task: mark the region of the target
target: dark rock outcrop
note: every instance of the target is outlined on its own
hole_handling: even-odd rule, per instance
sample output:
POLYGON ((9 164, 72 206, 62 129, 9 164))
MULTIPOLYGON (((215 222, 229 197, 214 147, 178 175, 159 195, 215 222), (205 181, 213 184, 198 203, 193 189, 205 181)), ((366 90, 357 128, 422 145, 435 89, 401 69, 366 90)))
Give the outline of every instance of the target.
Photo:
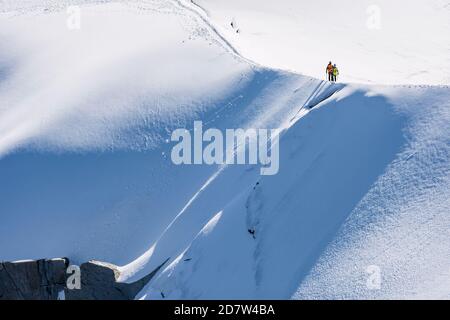
POLYGON ((112 264, 96 261, 92 261, 85 263, 80 266, 81 274, 81 289, 77 290, 70 290, 65 287, 65 298, 68 300, 133 300, 136 296, 150 281, 167 261, 166 261, 145 277, 133 283, 126 283, 116 282, 119 278, 120 274, 118 267, 112 264))
POLYGON ((132 300, 150 281, 168 260, 168 259, 149 274, 136 282, 130 283, 124 283, 118 282, 120 272, 117 266, 107 263, 96 261, 91 261, 80 265, 81 289, 68 289, 65 285, 70 274, 66 274, 69 263, 68 259, 60 259, 8 262, 0 262, 0 300, 54 300, 58 299, 59 293, 64 291, 65 300, 132 300))
POLYGON ((7 300, 52 300, 57 299, 59 291, 62 291, 66 283, 66 271, 68 264, 68 259, 54 259, 50 260, 21 261, 17 262, 0 262, 0 299, 7 300))

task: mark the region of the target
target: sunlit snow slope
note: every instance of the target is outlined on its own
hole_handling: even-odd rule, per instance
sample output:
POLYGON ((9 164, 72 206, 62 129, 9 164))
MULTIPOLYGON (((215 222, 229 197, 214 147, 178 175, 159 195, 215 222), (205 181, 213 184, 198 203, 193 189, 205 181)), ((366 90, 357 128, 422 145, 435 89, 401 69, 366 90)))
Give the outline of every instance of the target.
POLYGON ((67 14, 57 6, 26 7, 18 11, 8 11, 0 16, 0 146, 1 214, 0 251, 1 259, 70 255, 75 258, 86 259, 96 257, 120 263, 127 262, 144 251, 213 169, 177 168, 170 162, 170 147, 166 142, 173 129, 191 125, 199 117, 205 120, 232 116, 227 110, 241 108, 238 92, 245 90, 249 100, 252 93, 247 90, 255 74, 251 67, 235 58, 192 16, 174 3, 163 1, 153 1, 147 3, 83 5, 81 30, 69 30, 66 26, 67 14))
MULTIPOLYGON (((374 53, 375 65, 368 68, 360 58, 375 45, 365 31, 342 38, 335 55, 329 56, 326 33, 329 12, 324 11, 324 25, 314 33, 313 24, 319 24, 319 4, 334 7, 336 1, 301 2, 197 1, 205 10, 188 1, 149 0, 143 1, 100 1, 2 0, 0 10, 0 260, 11 260, 68 256, 74 263, 95 259, 122 265, 122 281, 133 281, 170 257, 169 265, 137 297, 145 299, 250 298, 305 299, 338 298, 450 298, 450 105, 449 86, 382 86, 333 84, 276 68, 294 70, 320 78, 325 64, 331 58, 341 65, 342 79, 395 83, 448 83, 448 48, 445 1, 430 1, 430 8, 442 8, 430 22, 428 37, 405 42, 394 50, 392 37, 383 37, 384 28, 373 35, 384 50, 374 53), (201 120, 206 128, 281 128, 279 174, 261 177, 258 165, 228 166, 175 166, 170 159, 172 130, 180 127, 192 130, 194 120, 201 120), (68 30, 66 7, 73 4, 81 5, 81 30, 68 30), (316 40, 318 51, 302 54, 296 38, 296 28, 304 28, 303 36, 316 40), (375 290, 366 284, 374 265, 381 273, 381 286, 375 290), (228 19, 234 18, 240 32, 228 28, 228 19), (414 78, 412 68, 428 71, 414 78), (394 58, 397 54, 407 55, 408 59, 394 58), (299 25, 297 21, 310 21, 309 25, 299 25), (397 70, 389 63, 402 63, 397 70)), ((350 5, 345 0, 337 13, 354 14, 343 10, 350 5)), ((412 1, 412 12, 424 8, 412 1)), ((339 19, 347 24, 355 23, 350 19, 339 19)))
POLYGON ((161 298, 160 291, 168 298, 288 298, 315 299, 332 298, 347 299, 376 298, 449 298, 450 220, 450 192, 449 89, 389 88, 347 87, 305 115, 285 132, 280 141, 280 173, 272 177, 260 177, 255 168, 230 168, 220 173, 185 210, 144 257, 128 267, 133 270, 149 259, 156 261, 175 254, 177 258, 148 290, 146 298, 161 298), (381 287, 376 291, 369 285, 371 266, 376 266, 381 272, 381 287), (230 197, 228 188, 242 190, 230 197), (248 229, 257 231, 254 238, 248 233, 248 229), (228 203, 215 201, 226 196, 228 203))

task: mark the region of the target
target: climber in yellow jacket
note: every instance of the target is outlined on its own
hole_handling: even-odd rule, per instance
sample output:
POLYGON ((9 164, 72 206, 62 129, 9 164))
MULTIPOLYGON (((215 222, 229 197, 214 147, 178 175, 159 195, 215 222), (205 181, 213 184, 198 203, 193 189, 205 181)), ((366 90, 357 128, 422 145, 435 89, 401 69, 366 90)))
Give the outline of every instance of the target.
POLYGON ((338 74, 339 76, 339 71, 335 63, 333 66, 333 81, 336 82, 337 80, 338 74))

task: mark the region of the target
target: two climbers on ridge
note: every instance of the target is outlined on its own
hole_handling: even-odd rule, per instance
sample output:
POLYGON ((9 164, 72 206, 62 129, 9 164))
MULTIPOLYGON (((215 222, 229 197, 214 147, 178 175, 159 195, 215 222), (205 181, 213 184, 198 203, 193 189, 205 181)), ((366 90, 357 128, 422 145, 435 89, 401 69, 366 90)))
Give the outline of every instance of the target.
POLYGON ((339 74, 339 71, 335 63, 334 66, 331 61, 330 61, 326 68, 326 72, 328 76, 328 81, 335 82, 337 81, 337 78, 339 74))

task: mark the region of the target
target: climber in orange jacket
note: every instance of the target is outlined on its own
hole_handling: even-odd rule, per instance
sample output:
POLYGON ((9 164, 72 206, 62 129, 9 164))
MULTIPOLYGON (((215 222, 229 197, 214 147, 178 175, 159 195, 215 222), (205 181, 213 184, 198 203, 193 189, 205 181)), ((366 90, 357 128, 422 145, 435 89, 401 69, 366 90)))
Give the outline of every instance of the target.
POLYGON ((334 73, 334 68, 332 62, 330 61, 326 68, 326 72, 328 76, 328 81, 332 81, 334 80, 334 76, 333 71, 334 73))

